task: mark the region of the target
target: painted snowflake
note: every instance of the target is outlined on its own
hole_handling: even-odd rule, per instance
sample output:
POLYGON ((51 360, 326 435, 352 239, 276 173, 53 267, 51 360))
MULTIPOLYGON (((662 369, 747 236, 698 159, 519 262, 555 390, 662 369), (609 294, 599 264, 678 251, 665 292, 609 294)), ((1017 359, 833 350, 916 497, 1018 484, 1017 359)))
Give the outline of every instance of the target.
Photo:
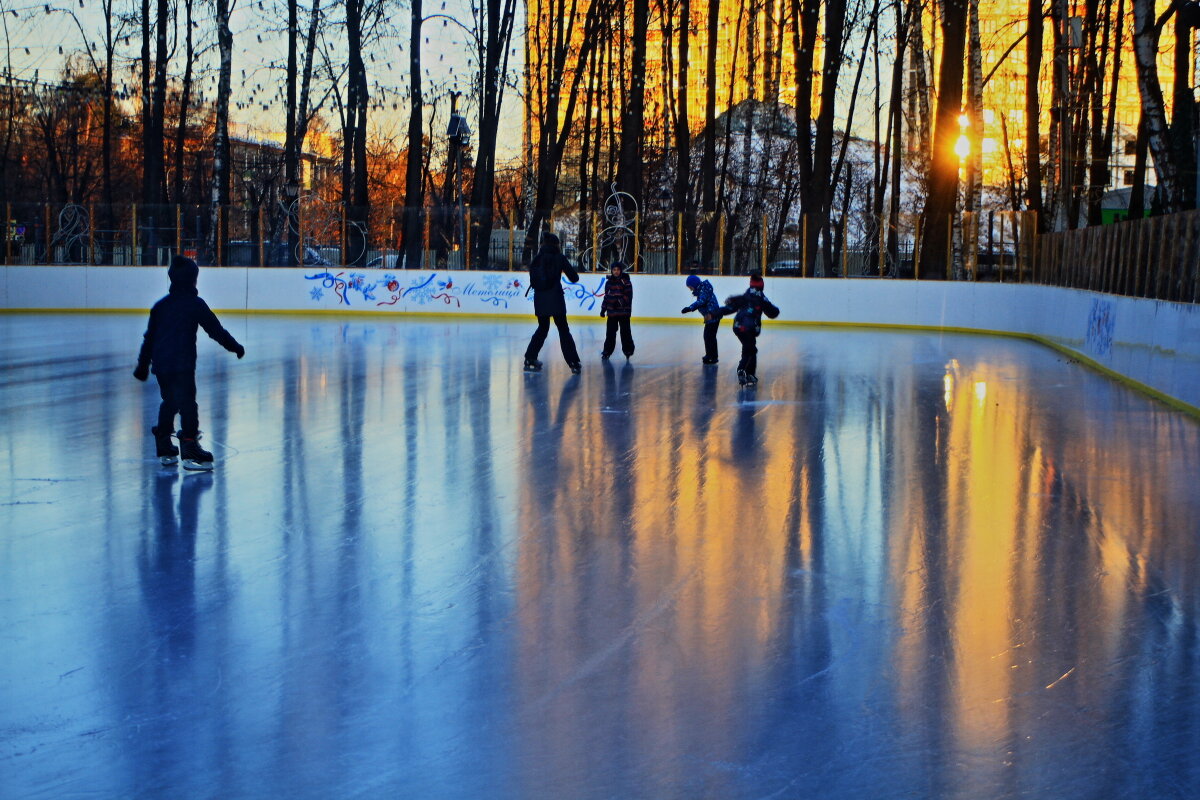
POLYGON ((323 289, 319 286, 313 286, 310 292, 310 295, 314 301, 320 301, 323 297, 323 289))
POLYGON ((423 280, 419 277, 414 279, 409 288, 405 290, 404 295, 405 299, 410 299, 422 305, 429 303, 433 297, 440 289, 434 282, 437 273, 433 273, 423 280))

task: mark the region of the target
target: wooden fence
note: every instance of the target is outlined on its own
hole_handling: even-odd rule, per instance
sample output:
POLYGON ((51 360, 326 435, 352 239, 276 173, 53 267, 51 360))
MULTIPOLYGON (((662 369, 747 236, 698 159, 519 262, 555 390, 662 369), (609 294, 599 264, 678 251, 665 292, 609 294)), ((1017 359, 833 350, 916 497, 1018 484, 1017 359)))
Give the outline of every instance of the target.
POLYGON ((1031 272, 1034 282, 1123 295, 1192 303, 1200 302, 1200 210, 1179 213, 1038 236, 1031 272))

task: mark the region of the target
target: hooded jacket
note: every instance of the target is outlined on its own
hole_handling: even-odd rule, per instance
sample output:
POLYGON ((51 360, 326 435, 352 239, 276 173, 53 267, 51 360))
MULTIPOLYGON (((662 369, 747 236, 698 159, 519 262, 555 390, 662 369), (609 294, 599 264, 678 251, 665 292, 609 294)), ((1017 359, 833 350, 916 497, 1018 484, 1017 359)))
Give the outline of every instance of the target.
POLYGON ((719 310, 720 304, 716 298, 714 290, 710 281, 706 280, 702 280, 693 293, 697 298, 695 302, 685 308, 689 311, 699 311, 703 314, 715 315, 719 310))
POLYGON ((197 330, 201 326, 209 336, 228 351, 238 353, 243 348, 222 325, 191 283, 172 283, 168 295, 158 301, 151 309, 143 343, 138 358, 139 370, 151 365, 155 374, 195 371, 197 356, 196 342, 197 330))

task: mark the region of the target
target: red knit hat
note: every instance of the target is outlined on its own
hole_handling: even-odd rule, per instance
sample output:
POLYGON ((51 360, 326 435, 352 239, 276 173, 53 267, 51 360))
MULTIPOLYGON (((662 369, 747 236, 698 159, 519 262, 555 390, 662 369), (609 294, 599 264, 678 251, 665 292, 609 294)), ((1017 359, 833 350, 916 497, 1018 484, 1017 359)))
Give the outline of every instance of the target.
POLYGON ((754 274, 750 276, 749 282, 751 288, 760 289, 760 290, 764 288, 764 281, 762 276, 758 274, 754 274))

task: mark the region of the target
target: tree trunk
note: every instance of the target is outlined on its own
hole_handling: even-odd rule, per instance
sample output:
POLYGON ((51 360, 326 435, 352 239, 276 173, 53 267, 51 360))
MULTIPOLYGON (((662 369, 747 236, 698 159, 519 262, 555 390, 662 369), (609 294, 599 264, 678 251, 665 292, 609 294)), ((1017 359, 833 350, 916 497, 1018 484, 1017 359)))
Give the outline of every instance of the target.
POLYGON ((706 64, 705 131, 701 161, 702 209, 706 215, 704 228, 701 261, 705 268, 711 269, 715 247, 718 218, 716 196, 716 118, 717 54, 721 0, 710 0, 708 7, 706 64))
POLYGON ((969 122, 969 137, 971 147, 966 166, 964 207, 966 211, 974 212, 977 208, 981 191, 982 177, 983 88, 982 53, 979 13, 979 0, 968 0, 969 57, 968 68, 969 77, 966 110, 969 122))
POLYGON ((194 52, 192 25, 194 0, 183 0, 185 12, 185 69, 181 89, 179 116, 174 147, 174 183, 172 195, 175 203, 183 203, 185 168, 185 150, 188 115, 193 82, 194 52))
POLYGON ((649 0, 633 0, 632 57, 630 67, 631 76, 629 93, 622 119, 618 168, 618 184, 621 190, 630 194, 640 207, 644 206, 642 173, 643 169, 645 103, 645 86, 647 37, 649 18, 649 0))
POLYGON ((922 278, 949 278, 952 265, 947 256, 949 241, 949 228, 957 201, 959 160, 955 148, 959 133, 958 117, 962 108, 964 56, 967 16, 966 0, 942 0, 942 31, 943 51, 939 73, 936 124, 928 185, 928 194, 922 218, 923 231, 920 261, 922 278))
POLYGON ((409 116, 404 219, 404 265, 408 270, 422 267, 423 235, 423 208, 424 204, 422 180, 423 144, 423 102, 421 70, 421 58, 422 0, 410 0, 409 85, 410 112, 409 116))
POLYGON ((363 266, 368 245, 367 230, 369 215, 369 184, 366 157, 366 134, 368 121, 369 93, 363 50, 364 0, 349 0, 346 5, 348 57, 347 124, 348 151, 343 156, 349 169, 349 186, 343 200, 350 206, 346 209, 347 230, 345 242, 350 251, 342 259, 348 265, 363 266))
POLYGON ((1157 61, 1159 30, 1156 25, 1154 0, 1132 0, 1134 23, 1134 50, 1148 146, 1152 155, 1157 179, 1156 204, 1163 212, 1170 213, 1180 209, 1179 175, 1166 118, 1163 95, 1157 72, 1157 61))
POLYGON ((678 78, 677 107, 675 122, 676 177, 674 191, 674 208, 676 215, 682 215, 684 219, 683 226, 684 240, 678 243, 682 251, 681 258, 689 259, 692 251, 692 234, 695 220, 690 189, 691 152, 690 145, 691 133, 688 112, 688 96, 691 14, 690 0, 681 0, 679 11, 681 22, 679 33, 677 70, 678 78))
POLYGON ((300 237, 299 225, 300 217, 296 206, 299 198, 300 145, 297 140, 297 88, 298 74, 299 0, 287 0, 287 59, 285 81, 285 130, 284 163, 285 184, 284 193, 287 218, 287 245, 285 264, 290 267, 302 263, 298 256, 300 237))
POLYGON ((1042 13, 1042 0, 1028 0, 1028 28, 1026 38, 1026 49, 1027 67, 1025 92, 1026 142, 1027 208, 1034 213, 1041 230, 1048 230, 1043 208, 1042 168, 1040 138, 1040 76, 1043 46, 1044 23, 1042 13))
POLYGON ((1192 20, 1197 14, 1195 2, 1184 6, 1189 10, 1177 6, 1174 29, 1175 35, 1172 120, 1170 130, 1178 172, 1178 209, 1183 210, 1196 208, 1196 165, 1195 119, 1196 107, 1192 86, 1192 20))
POLYGON ((516 9, 514 0, 487 0, 487 10, 481 79, 482 91, 476 159, 471 196, 472 218, 478 222, 473 240, 476 244, 477 262, 485 262, 489 253, 494 209, 495 155, 503 96, 516 9))
POLYGON ((230 204, 230 189, 231 151, 229 137, 229 98, 231 89, 233 36, 230 26, 231 0, 216 0, 216 20, 220 65, 219 69, 216 114, 216 123, 213 170, 212 201, 210 215, 210 247, 214 260, 225 252, 223 245, 227 232, 222 230, 220 209, 230 204))

